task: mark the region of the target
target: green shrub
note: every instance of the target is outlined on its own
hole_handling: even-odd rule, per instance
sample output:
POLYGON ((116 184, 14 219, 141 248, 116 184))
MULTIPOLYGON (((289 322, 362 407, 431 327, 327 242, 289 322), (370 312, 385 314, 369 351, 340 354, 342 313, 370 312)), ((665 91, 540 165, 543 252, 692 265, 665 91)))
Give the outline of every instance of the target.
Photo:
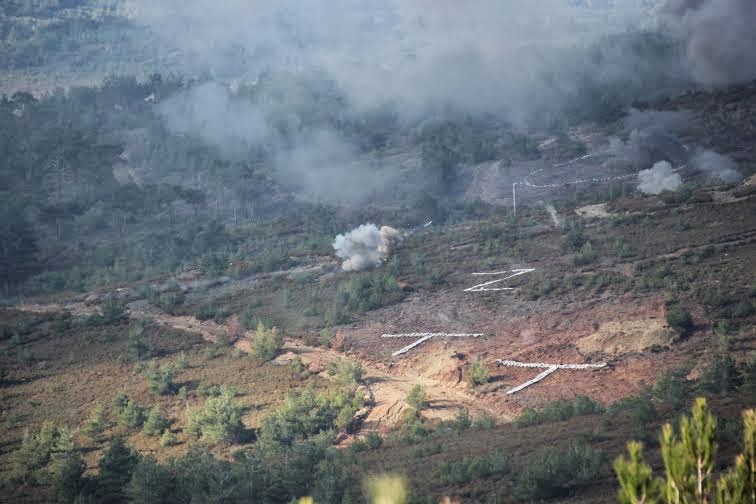
POLYGON ((114 401, 114 404, 119 425, 126 427, 136 428, 141 426, 144 420, 144 409, 124 394, 119 394, 114 401))
POLYGON ((584 234, 584 229, 582 224, 580 221, 572 220, 566 224, 567 233, 564 239, 564 246, 567 250, 576 251, 580 250, 587 241, 587 239, 584 234))
POLYGON ((677 331, 682 335, 688 334, 693 329, 693 321, 690 313, 683 307, 677 304, 671 304, 666 307, 665 316, 668 325, 677 331))
POLYGON ((725 395, 737 389, 743 382, 743 377, 738 369, 734 360, 730 355, 722 353, 718 353, 711 358, 709 363, 702 373, 700 380, 700 387, 702 391, 714 394, 725 395))
POLYGON ((413 386, 413 387, 407 395, 406 398, 406 403, 412 408, 416 411, 419 412, 427 406, 427 396, 424 390, 421 385, 417 384, 413 386))
POLYGON ((579 252, 572 256, 571 260, 572 266, 580 266, 589 264, 595 261, 597 257, 597 255, 592 246, 590 242, 586 242, 581 248, 579 252))
POLYGON ((161 446, 165 447, 169 447, 178 444, 178 441, 174 433, 166 429, 161 437, 160 442, 161 446))
POLYGON ((283 345, 283 337, 275 326, 268 329, 260 322, 256 330, 253 343, 253 354, 258 358, 264 361, 269 361, 276 357, 283 345))
POLYGON ((182 370, 187 369, 189 365, 188 360, 188 359, 185 352, 181 351, 177 357, 175 363, 175 368, 178 370, 182 370))
POLYGON ((537 451, 532 461, 525 466, 518 476, 516 486, 516 494, 522 499, 546 499, 567 496, 574 487, 594 484, 597 479, 607 472, 607 466, 605 457, 601 452, 585 445, 574 444, 566 450, 562 450, 552 447, 543 448, 537 451))
POLYGON ((436 469, 436 475, 441 484, 447 485, 452 484, 468 483, 481 478, 494 475, 501 476, 509 473, 510 469, 508 458, 504 452, 497 451, 489 455, 477 457, 466 458, 460 461, 452 461, 442 462, 436 469))
POLYGON ((26 431, 19 448, 10 455, 10 470, 4 474, 5 482, 12 486, 19 486, 25 483, 34 484, 43 482, 47 479, 46 468, 57 456, 69 454, 76 451, 77 447, 73 441, 73 435, 70 431, 57 428, 51 421, 45 421, 37 433, 31 434, 26 431))
POLYGON ((168 313, 172 312, 172 309, 179 305, 182 300, 180 296, 176 292, 168 291, 169 292, 164 292, 159 295, 156 303, 159 308, 168 313))
POLYGON ((365 312, 396 303, 402 300, 404 295, 396 277, 386 272, 377 271, 375 272, 363 273, 350 277, 348 281, 340 286, 337 293, 337 299, 340 305, 354 312, 365 312))
POLYGON ((478 417, 474 419, 472 428, 479 430, 486 430, 494 428, 496 426, 497 422, 496 418, 491 416, 481 416, 483 417, 478 417))
POLYGON ((232 442, 239 440, 243 432, 242 415, 242 410, 235 400, 233 390, 223 386, 220 395, 216 397, 211 397, 206 400, 204 407, 200 410, 190 410, 187 413, 188 418, 187 433, 199 435, 201 440, 209 443, 232 442))
POLYGON ((676 371, 668 371, 661 375, 655 382, 651 391, 653 399, 668 405, 673 409, 677 409, 687 403, 688 397, 690 390, 686 380, 687 370, 680 370, 676 371))
POLYGON ((351 319, 338 303, 334 303, 326 309, 324 316, 324 323, 329 327, 350 323, 351 319))
POLYGON ((128 319, 128 314, 125 305, 113 298, 107 297, 101 306, 102 314, 99 322, 106 325, 121 323, 123 321, 128 319))
POLYGON ((258 438, 261 446, 266 450, 273 450, 282 447, 291 447, 296 441, 308 439, 319 434, 339 429, 348 429, 356 412, 364 405, 364 398, 351 389, 346 388, 328 395, 316 393, 309 388, 301 392, 292 392, 287 395, 284 404, 263 419, 258 438))
POLYGON ((170 424, 169 420, 162 416, 159 408, 155 407, 151 409, 144 422, 143 429, 144 433, 150 436, 159 436, 167 429, 170 424))
POLYGON ((150 356, 152 352, 144 338, 145 325, 144 321, 138 320, 133 322, 129 328, 127 343, 127 350, 132 359, 139 361, 150 356))
POLYGON ((32 351, 27 348, 20 348, 17 352, 17 359, 22 365, 27 366, 31 365, 34 361, 34 357, 32 351))
POLYGON ((336 380, 343 385, 355 385, 361 381, 363 376, 363 370, 362 365, 358 362, 354 362, 342 359, 336 363, 331 364, 328 371, 331 376, 335 376, 336 380))
POLYGON ((748 299, 743 299, 737 303, 732 312, 733 317, 740 318, 745 318, 749 317, 753 315, 755 311, 753 302, 748 299))
POLYGON ((91 412, 87 419, 84 422, 82 426, 82 432, 94 441, 98 441, 105 430, 109 427, 109 423, 105 414, 104 409, 99 403, 91 412))
POLYGON ((472 419, 467 409, 463 408, 459 410, 452 423, 453 428, 458 431, 463 431, 469 429, 472 425, 472 419))
POLYGON ((604 407, 599 403, 585 396, 579 396, 572 400, 560 399, 552 402, 541 408, 537 409, 527 409, 515 420, 515 424, 519 427, 538 425, 549 422, 564 421, 574 416, 578 416, 604 413, 604 407))
MULTIPOLYGON (((318 340, 318 344, 324 347, 330 347, 332 341, 335 335, 333 331, 327 328, 320 331, 318 340)), ((328 325, 334 325, 333 323, 328 325)))
POLYGON ((649 436, 648 424, 657 418, 658 413, 652 402, 652 396, 650 390, 644 390, 639 395, 629 396, 612 403, 607 410, 607 425, 611 424, 612 420, 621 415, 628 415, 631 421, 632 435, 635 440, 648 441, 652 440, 649 436))
POLYGON ((207 303, 199 306, 195 315, 198 320, 205 321, 215 318, 217 311, 217 307, 213 304, 207 303))
POLYGON ((369 431, 365 438, 365 442, 368 447, 373 450, 377 449, 381 447, 383 443, 383 438, 378 433, 374 431, 369 431))
POLYGON ((482 359, 477 359, 471 363, 468 370, 468 380, 471 386, 474 387, 490 382, 490 374, 487 366, 482 359))
POLYGON ((440 453, 443 451, 443 447, 441 443, 436 439, 429 440, 431 441, 421 443, 413 447, 410 453, 415 458, 419 458, 426 457, 440 453))
POLYGON ((161 366, 153 363, 144 370, 148 381, 148 387, 151 393, 158 395, 166 395, 171 393, 175 390, 176 386, 173 381, 175 378, 176 372, 175 368, 172 364, 168 364, 161 366))

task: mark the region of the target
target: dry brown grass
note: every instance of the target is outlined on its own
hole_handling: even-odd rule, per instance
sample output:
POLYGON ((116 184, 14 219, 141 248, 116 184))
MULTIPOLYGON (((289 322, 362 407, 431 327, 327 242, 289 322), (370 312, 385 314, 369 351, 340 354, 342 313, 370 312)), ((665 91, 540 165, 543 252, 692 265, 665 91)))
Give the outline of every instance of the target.
MULTIPOLYGON (((154 352, 156 363, 163 364, 175 361, 180 352, 185 352, 189 366, 177 373, 176 384, 187 388, 187 396, 185 400, 176 395, 156 396, 149 392, 146 377, 135 372, 134 362, 120 360, 118 355, 127 355, 126 344, 129 324, 90 327, 75 322, 69 329, 55 330, 56 323, 51 316, 23 314, 5 309, 0 314, 0 321, 11 326, 22 320, 29 329, 17 345, 10 339, 4 341, 4 350, 0 356, 0 364, 6 371, 5 383, 0 391, 2 443, 0 458, 0 467, 7 467, 9 453, 17 448, 25 430, 34 431, 46 420, 73 428, 80 426, 97 404, 102 404, 113 426, 103 435, 104 440, 117 434, 125 436, 128 442, 141 453, 151 453, 161 460, 183 454, 193 440, 181 432, 185 424, 185 408, 201 406, 205 399, 196 392, 200 384, 234 386, 238 391, 237 399, 244 409, 244 424, 251 429, 257 427, 262 416, 281 402, 289 389, 305 384, 289 366, 262 363, 251 357, 227 347, 214 347, 215 356, 209 357, 207 347, 213 348, 197 335, 151 324, 146 325, 145 339, 154 352), (159 407, 171 422, 170 430, 177 434, 179 445, 161 448, 158 438, 150 437, 134 429, 128 429, 115 425, 114 397, 122 391, 143 407, 159 407), (24 364, 17 359, 18 352, 29 352, 33 357, 32 363, 24 364)), ((79 435, 83 444, 88 447, 87 460, 92 468, 104 443, 95 444, 79 435)), ((227 455, 238 446, 211 447, 218 455, 227 455)), ((326 385, 321 380, 315 379, 322 386, 326 385)))

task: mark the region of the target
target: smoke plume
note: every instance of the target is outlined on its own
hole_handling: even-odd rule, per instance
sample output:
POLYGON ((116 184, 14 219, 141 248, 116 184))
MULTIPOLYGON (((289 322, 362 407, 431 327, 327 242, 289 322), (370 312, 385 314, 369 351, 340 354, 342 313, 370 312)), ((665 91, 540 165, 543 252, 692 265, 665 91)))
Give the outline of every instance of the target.
POLYGON ((680 186, 682 182, 681 178, 677 173, 673 172, 671 164, 666 161, 659 161, 650 169, 643 170, 638 173, 639 184, 638 189, 645 194, 658 195, 665 191, 676 191, 680 186))
POLYGON ((664 10, 682 22, 682 34, 693 75, 698 82, 708 85, 722 85, 747 81, 756 78, 756 13, 756 3, 752 0, 668 0, 664 10))
POLYGON ((392 251, 401 240, 401 234, 395 229, 388 226, 383 226, 379 229, 376 225, 370 223, 359 226, 355 229, 347 233, 338 235, 333 243, 336 255, 343 260, 342 267, 343 271, 361 271, 378 267, 386 260, 392 251))
POLYGON ((687 161, 688 154, 684 146, 678 137, 689 129, 692 122, 691 114, 685 111, 670 112, 666 111, 639 111, 632 108, 625 120, 625 129, 630 132, 626 141, 616 138, 610 138, 609 152, 616 158, 629 163, 636 169, 646 169, 656 161, 665 160, 675 164, 681 164, 687 161))
POLYGON ((734 183, 741 180, 742 176, 737 169, 737 165, 729 158, 719 154, 711 150, 701 150, 694 155, 691 161, 691 165, 695 168, 709 175, 717 178, 727 183, 734 183))
POLYGON ((561 224, 561 220, 555 208, 552 204, 547 204, 546 207, 545 207, 551 218, 555 227, 559 228, 561 224))

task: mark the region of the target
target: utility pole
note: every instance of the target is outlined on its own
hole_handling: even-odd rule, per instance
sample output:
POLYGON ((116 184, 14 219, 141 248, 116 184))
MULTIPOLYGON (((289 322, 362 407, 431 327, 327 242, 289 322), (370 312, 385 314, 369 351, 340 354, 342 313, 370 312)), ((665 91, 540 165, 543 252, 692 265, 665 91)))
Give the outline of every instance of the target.
POLYGON ((513 206, 513 216, 516 220, 516 182, 513 182, 512 185, 513 206))

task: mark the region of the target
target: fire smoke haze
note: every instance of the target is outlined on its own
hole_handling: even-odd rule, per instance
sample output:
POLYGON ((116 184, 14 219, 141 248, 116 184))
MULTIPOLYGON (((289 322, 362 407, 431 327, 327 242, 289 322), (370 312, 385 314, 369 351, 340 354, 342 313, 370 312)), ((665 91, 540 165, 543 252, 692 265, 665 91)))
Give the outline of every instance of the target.
MULTIPOLYGON (((492 115, 525 132, 562 124, 568 113, 591 112, 607 95, 624 106, 687 89, 694 85, 722 85, 756 78, 756 4, 753 0, 615 0, 602 7, 586 7, 567 0, 473 0, 462 3, 451 0, 230 0, 212 3, 202 0, 125 0, 129 18, 156 33, 164 46, 158 49, 176 56, 177 70, 210 82, 185 88, 161 100, 158 110, 172 132, 196 135, 229 157, 244 156, 248 144, 264 144, 273 155, 278 178, 302 187, 298 194, 314 200, 362 202, 380 187, 399 186, 395 165, 365 167, 348 139, 331 130, 308 131, 300 137, 283 139, 270 117, 276 114, 295 124, 302 119, 293 111, 303 103, 287 83, 301 78, 328 82, 344 100, 344 110, 369 113, 387 106, 398 113, 397 125, 415 123, 445 109, 475 116, 492 115), (235 89, 258 86, 273 74, 277 103, 243 103, 235 97, 235 89)), ((684 160, 673 130, 671 136, 642 121, 670 121, 676 129, 681 117, 631 115, 628 126, 637 130, 626 143, 614 146, 640 170, 664 159, 675 165, 684 160)))
POLYGON ((401 240, 401 236, 397 230, 388 226, 383 226, 379 229, 376 225, 368 223, 362 225, 347 233, 338 235, 333 243, 336 255, 343 260, 342 271, 361 271, 379 267, 388 257, 392 251, 401 240))

